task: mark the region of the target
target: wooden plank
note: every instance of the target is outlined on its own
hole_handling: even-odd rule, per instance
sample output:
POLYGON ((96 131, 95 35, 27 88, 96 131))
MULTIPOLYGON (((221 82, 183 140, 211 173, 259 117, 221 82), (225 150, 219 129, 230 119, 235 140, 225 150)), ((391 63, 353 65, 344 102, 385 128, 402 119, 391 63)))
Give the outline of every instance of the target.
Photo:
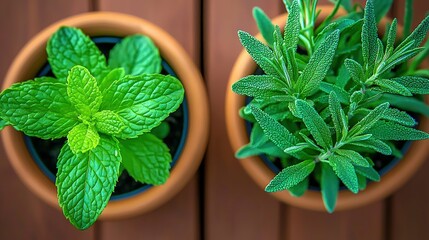
POLYGON ((384 239, 385 231, 384 220, 385 211, 383 202, 379 202, 363 208, 339 212, 336 212, 332 214, 305 210, 290 207, 290 208, 286 210, 286 215, 284 233, 285 239, 302 240, 311 240, 315 239, 320 240, 345 239, 350 240, 357 240, 361 239, 370 240, 377 240, 384 239))
MULTIPOLYGON (((71 224, 65 219, 61 212, 49 206, 40 200, 23 185, 16 175, 5 157, 4 149, 0 148, 0 239, 39 239, 43 240, 56 239, 94 239, 94 233, 93 229, 81 232, 73 228, 71 224)), ((0 1, 0 26, 4 33, 0 37, 0 50, 1 54, 0 63, 0 76, 4 77, 7 70, 13 58, 24 44, 34 35, 43 28, 57 20, 78 13, 88 11, 88 1, 25 0, 18 0, 14 1, 0 1)))
MULTIPOLYGON (((412 179, 391 197, 390 208, 391 206, 390 212, 389 233, 390 239, 395 240, 422 239, 429 239, 428 223, 429 221, 429 207, 427 203, 429 202, 429 180, 426 173, 429 172, 429 161, 427 161, 412 178, 412 179)), ((429 2, 425 0, 414 0, 413 23, 413 30, 424 17, 429 7, 429 2)), ((394 7, 394 15, 398 17, 400 23, 402 23, 404 14, 405 1, 396 1, 394 7)), ((427 64, 425 68, 429 67, 427 64)))
POLYGON ((271 239, 279 239, 280 204, 256 185, 243 170, 231 149, 227 138, 224 113, 225 93, 230 71, 239 53, 243 49, 237 37, 237 30, 242 29, 255 35, 258 31, 252 17, 252 9, 256 4, 263 9, 271 18, 277 15, 283 10, 279 1, 217 0, 204 0, 204 61, 205 77, 208 84, 211 114, 211 130, 208 151, 206 158, 205 211, 205 236, 207 240, 230 239, 244 239, 248 240, 271 239))
MULTIPOLYGON (((176 196, 162 207, 144 215, 135 218, 119 221, 104 221, 99 224, 100 230, 100 238, 104 240, 113 239, 140 239, 143 237, 156 240, 167 239, 198 239, 200 234, 199 213, 199 194, 197 178, 195 176, 188 185, 176 196)), ((200 44, 199 33, 199 2, 196 0, 178 0, 174 1, 164 0, 152 0, 148 1, 130 0, 117 1, 113 0, 99 0, 98 4, 99 10, 113 11, 126 13, 141 17, 154 23, 170 33, 185 49, 194 61, 195 64, 199 65, 200 44)))

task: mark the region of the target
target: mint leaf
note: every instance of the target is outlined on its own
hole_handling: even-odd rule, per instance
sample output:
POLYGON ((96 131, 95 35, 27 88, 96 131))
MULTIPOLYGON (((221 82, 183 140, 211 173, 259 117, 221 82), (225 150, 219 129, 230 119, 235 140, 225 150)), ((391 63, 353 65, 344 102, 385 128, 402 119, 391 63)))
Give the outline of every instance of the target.
POLYGON ((120 141, 120 147, 123 160, 123 166, 134 179, 143 183, 158 185, 160 185, 166 182, 169 176, 170 163, 172 160, 167 146, 160 139, 149 133, 141 135, 137 138, 120 141))
POLYGON ((26 135, 38 137, 44 139, 55 139, 65 137, 70 130, 78 123, 78 116, 75 110, 67 96, 66 85, 63 83, 59 83, 46 82, 42 83, 31 80, 15 84, 11 87, 3 91, 0 95, 0 108, 1 118, 5 121, 14 126, 14 128, 25 133, 26 135))
POLYGON ((57 165, 58 170, 56 180, 59 204, 63 210, 64 215, 73 225, 79 229, 85 229, 91 226, 96 220, 107 204, 113 191, 118 178, 121 161, 118 144, 116 140, 101 134, 99 145, 95 148, 85 153, 73 154, 68 143, 65 144, 60 153, 57 165))
POLYGON ((281 149, 283 150, 296 144, 298 141, 295 136, 294 136, 282 125, 274 119, 264 112, 258 108, 250 104, 250 108, 255 118, 261 127, 264 131, 265 135, 275 144, 281 149))
POLYGON ((144 74, 139 76, 126 76, 120 80, 114 81, 110 87, 106 90, 100 110, 110 110, 118 114, 125 125, 125 127, 118 137, 122 138, 132 138, 149 131, 160 124, 170 113, 175 111, 180 105, 183 100, 184 94, 184 90, 182 84, 175 77, 158 74, 152 74, 148 75, 144 74))
POLYGON ((336 30, 326 38, 324 42, 319 46, 311 57, 308 63, 300 76, 297 81, 296 86, 299 92, 304 96, 308 96, 314 93, 319 87, 320 82, 324 79, 331 65, 338 44, 339 38, 339 30, 336 30))
POLYGON ((110 67, 115 68, 122 67, 125 71, 126 74, 133 75, 160 73, 161 69, 161 59, 158 48, 154 44, 151 39, 145 36, 141 35, 133 35, 125 38, 119 43, 110 51, 109 62, 108 62, 110 67))
POLYGON ((95 126, 98 131, 105 134, 110 135, 116 136, 117 135, 126 127, 120 116, 116 113, 112 111, 108 110, 105 110, 98 112, 93 115, 93 119, 95 122, 95 126))
POLYGON ((329 148, 332 147, 332 140, 330 131, 328 126, 321 117, 316 110, 305 101, 297 99, 295 103, 299 114, 302 118, 306 127, 319 145, 325 148, 329 148))
POLYGON ((9 123, 5 121, 5 120, 0 118, 0 131, 4 129, 5 127, 9 125, 9 123))
POLYGON ((122 68, 116 68, 112 70, 100 81, 98 81, 99 88, 102 93, 103 96, 105 91, 105 89, 106 91, 115 80, 118 80, 125 76, 125 70, 122 68))
POLYGON ((329 213, 333 212, 335 208, 338 195, 339 187, 339 180, 332 168, 329 164, 325 163, 321 163, 322 165, 321 186, 321 191, 324 204, 326 209, 329 213))
POLYGON ((85 67, 80 66, 76 66, 71 69, 67 78, 67 93, 71 102, 77 110, 81 114, 88 117, 92 114, 97 112, 101 104, 102 100, 102 96, 100 91, 98 88, 96 80, 85 67))
POLYGON ((335 155, 332 155, 328 158, 329 162, 333 169, 336 174, 346 186, 348 189, 354 193, 356 193, 359 191, 358 180, 356 175, 354 166, 353 166, 347 158, 342 156, 337 155, 333 154, 335 155))
POLYGON ((287 89, 287 84, 272 76, 268 75, 251 75, 246 77, 245 77, 236 82, 232 86, 232 90, 238 94, 243 95, 254 97, 272 97, 272 96, 285 94, 285 89, 287 89))
POLYGON ((100 137, 99 137, 98 133, 94 127, 83 123, 80 123, 71 129, 67 136, 68 142, 68 144, 71 150, 74 154, 80 153, 84 153, 90 150, 95 148, 98 145, 100 137))
POLYGON ((276 192, 285 190, 295 186, 302 181, 314 170, 315 164, 314 160, 306 160, 298 164, 285 168, 272 179, 265 189, 266 192, 276 192))
POLYGON ((65 79, 67 76, 69 71, 73 66, 80 65, 86 67, 91 73, 95 77, 101 76, 103 71, 106 69, 106 61, 104 56, 90 38, 84 34, 81 30, 71 27, 61 27, 56 31, 48 41, 46 51, 47 49, 48 60, 52 68, 53 72, 58 79, 65 79))
POLYGON ((151 130, 151 133, 157 137, 157 138, 162 139, 166 138, 169 135, 170 131, 170 126, 168 122, 166 121, 162 121, 161 124, 151 130))
POLYGON ((273 37, 274 27, 269 17, 267 16, 263 10, 256 6, 253 10, 253 16, 257 24, 258 28, 265 40, 268 44, 270 46, 272 46, 274 41, 273 37))

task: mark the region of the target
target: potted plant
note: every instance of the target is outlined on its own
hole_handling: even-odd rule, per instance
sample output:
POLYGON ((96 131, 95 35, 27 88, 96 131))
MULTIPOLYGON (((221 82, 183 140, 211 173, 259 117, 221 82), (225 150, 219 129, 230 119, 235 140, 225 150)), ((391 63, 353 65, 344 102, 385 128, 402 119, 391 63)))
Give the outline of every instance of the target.
POLYGON ((181 189, 198 168, 207 141, 208 127, 206 95, 200 75, 183 49, 167 34, 157 27, 141 19, 122 14, 100 12, 79 15, 58 22, 43 31, 29 42, 19 54, 9 69, 0 97, 0 114, 2 126, 11 125, 3 131, 3 142, 10 161, 23 181, 38 195, 52 205, 61 207, 65 216, 77 229, 85 229, 91 226, 101 214, 101 218, 121 218, 149 211, 165 202, 181 189), (49 161, 43 162, 45 152, 59 159, 49 171, 49 161), (58 142, 53 141, 41 142, 30 136, 48 140, 63 139, 58 142), (48 153, 59 144, 60 151, 48 153), (111 198, 113 191, 123 193, 111 198), (48 179, 56 171, 56 179, 48 179), (19 134, 16 130, 23 132, 26 136, 19 134))
POLYGON ((424 48, 419 47, 429 30, 429 17, 425 18, 411 34, 409 19, 402 31, 395 18, 391 23, 384 17, 389 8, 384 1, 368 0, 364 9, 358 5, 352 6, 350 1, 336 1, 335 7, 324 7, 317 9, 317 0, 284 1, 288 14, 275 19, 273 24, 260 8, 255 8, 254 15, 261 34, 256 38, 245 32, 238 33, 241 42, 248 53, 242 52, 231 73, 226 106, 228 134, 237 156, 244 167, 260 186, 284 202, 310 209, 332 211, 347 209, 363 205, 386 196, 402 185, 422 164, 428 153, 425 141, 415 141, 411 145, 407 141, 427 139, 429 128, 427 119, 417 115, 428 115, 429 108, 422 100, 422 95, 429 93, 428 71, 417 69, 429 52, 427 43, 424 48), (283 34, 277 24, 283 24, 287 21, 283 34), (261 42, 262 36, 266 43, 261 42))

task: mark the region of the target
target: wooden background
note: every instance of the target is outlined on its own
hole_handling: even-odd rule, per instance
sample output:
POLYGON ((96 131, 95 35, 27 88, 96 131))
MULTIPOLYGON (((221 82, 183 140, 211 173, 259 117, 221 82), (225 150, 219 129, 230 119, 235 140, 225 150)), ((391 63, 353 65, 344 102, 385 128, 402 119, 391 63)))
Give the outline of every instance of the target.
MULTIPOLYGON (((79 13, 91 11, 116 11, 135 15, 149 20, 165 29, 183 45, 203 74, 210 98, 211 126, 210 141, 204 161, 198 173, 183 191, 162 207, 142 216, 120 221, 99 221, 88 230, 82 232, 74 229, 63 217, 61 213, 42 202, 24 187, 5 158, 4 150, 0 149, 0 223, 0 240, 38 239, 42 240, 73 239, 93 240, 136 239, 162 240, 166 239, 191 240, 201 239, 214 240, 315 240, 319 239, 334 240, 429 240, 429 179, 426 175, 429 171, 429 160, 408 184, 387 199, 355 210, 330 214, 304 210, 281 204, 257 187, 234 158, 227 139, 224 120, 224 98, 229 74, 233 64, 241 49, 236 33, 238 28, 256 34, 256 27, 250 12, 254 6, 261 6, 271 18, 285 11, 280 0, 92 0, 0 0, 0 26, 3 30, 0 36, 0 77, 4 77, 10 63, 24 43, 42 29, 57 20, 79 13)), ((415 19, 420 21, 429 7, 428 0, 414 0, 415 19)), ((391 14, 403 18, 404 1, 396 0, 391 14)))

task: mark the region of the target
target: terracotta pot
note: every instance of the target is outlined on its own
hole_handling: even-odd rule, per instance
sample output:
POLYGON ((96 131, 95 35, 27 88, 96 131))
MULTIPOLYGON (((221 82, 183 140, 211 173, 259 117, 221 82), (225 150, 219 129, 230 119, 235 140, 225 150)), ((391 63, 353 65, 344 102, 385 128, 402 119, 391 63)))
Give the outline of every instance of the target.
MULTIPOLYGON (((350 209, 365 205, 382 199, 391 194, 403 185, 419 168, 423 163, 429 154, 428 140, 414 141, 402 160, 392 169, 382 177, 380 182, 368 184, 367 189, 356 194, 346 190, 340 190, 335 211, 350 209)), ((228 134, 234 153, 241 147, 249 142, 249 136, 246 130, 245 121, 238 114, 240 108, 245 105, 245 97, 234 93, 231 89, 231 85, 243 77, 254 73, 257 66, 248 53, 244 49, 236 61, 230 76, 226 97, 226 122, 228 134)), ((311 210, 326 211, 322 199, 321 192, 309 190, 302 196, 298 198, 291 195, 286 191, 271 193, 274 197, 283 202, 291 205, 311 210)), ((275 174, 264 162, 260 157, 255 156, 239 160, 245 170, 261 188, 265 188, 275 174)), ((274 19, 273 22, 278 25, 282 30, 287 18, 287 13, 274 19)), ((429 120, 423 117, 419 125, 419 129, 429 132, 429 120)), ((320 8, 322 11, 318 19, 324 18, 334 9, 330 6, 320 8)), ((383 29, 388 19, 383 19, 380 24, 381 33, 384 33, 383 29)), ((256 37, 261 40, 263 39, 260 33, 256 37)), ((402 28, 398 28, 398 35, 401 34, 402 28)))
MULTIPOLYGON (((100 219, 122 218, 137 215, 155 209, 170 199, 182 189, 195 173, 202 159, 207 144, 209 123, 208 114, 208 101, 201 75, 184 49, 169 35, 164 31, 151 23, 139 18, 123 14, 107 12, 97 12, 78 15, 59 21, 40 32, 20 51, 10 67, 3 85, 3 89, 14 83, 34 78, 38 72, 47 61, 45 48, 49 37, 61 26, 72 26, 80 28, 89 36, 109 36, 122 37, 133 34, 142 34, 151 38, 159 49, 162 57, 173 69, 184 86, 189 112, 188 118, 189 124, 186 141, 183 150, 166 183, 160 186, 153 187, 141 193, 125 199, 110 201, 101 215, 100 219)), ((47 203, 59 209, 55 184, 47 178, 32 159, 25 145, 22 134, 16 131, 11 126, 3 130, 2 141, 9 160, 18 175, 28 188, 47 203)))

